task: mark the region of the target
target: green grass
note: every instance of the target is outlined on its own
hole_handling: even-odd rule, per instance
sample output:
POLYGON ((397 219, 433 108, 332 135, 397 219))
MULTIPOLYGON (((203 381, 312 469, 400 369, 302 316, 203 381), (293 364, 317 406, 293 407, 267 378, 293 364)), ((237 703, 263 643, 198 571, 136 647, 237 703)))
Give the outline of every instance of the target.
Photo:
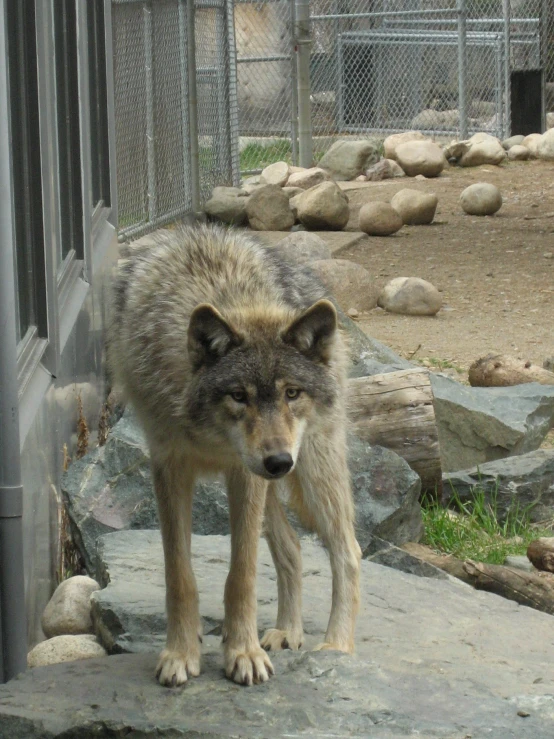
POLYGON ((278 139, 274 143, 267 146, 253 143, 247 145, 240 154, 240 166, 241 172, 256 170, 260 170, 269 165, 279 161, 284 161, 292 165, 292 149, 290 141, 278 139))
POLYGON ((541 536, 552 536, 552 529, 530 523, 530 507, 523 509, 516 505, 510 510, 504 521, 500 519, 497 510, 497 496, 495 490, 489 500, 482 489, 476 487, 470 500, 463 503, 455 493, 449 510, 430 498, 424 499, 422 508, 425 531, 423 542, 437 551, 453 555, 462 560, 468 559, 491 564, 503 564, 507 555, 525 555, 529 542, 541 536))
POLYGON ((454 369, 458 373, 463 375, 464 371, 462 368, 448 360, 445 360, 433 357, 425 357, 418 359, 416 357, 415 361, 424 366, 430 366, 437 369, 441 371, 445 369, 454 369))

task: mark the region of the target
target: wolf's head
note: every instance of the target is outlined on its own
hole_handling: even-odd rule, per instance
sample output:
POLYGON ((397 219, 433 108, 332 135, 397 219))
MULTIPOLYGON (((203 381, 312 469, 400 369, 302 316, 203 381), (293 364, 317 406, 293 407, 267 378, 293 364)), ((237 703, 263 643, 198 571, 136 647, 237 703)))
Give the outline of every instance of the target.
POLYGON ((272 480, 281 477, 294 468, 305 431, 335 405, 340 388, 337 378, 335 355, 339 352, 336 310, 328 300, 320 300, 299 316, 292 318, 288 311, 277 309, 240 310, 228 321, 212 305, 202 304, 192 312, 188 332, 188 351, 194 374, 188 401, 189 418, 194 424, 203 445, 213 444, 214 452, 230 448, 253 473, 272 480))

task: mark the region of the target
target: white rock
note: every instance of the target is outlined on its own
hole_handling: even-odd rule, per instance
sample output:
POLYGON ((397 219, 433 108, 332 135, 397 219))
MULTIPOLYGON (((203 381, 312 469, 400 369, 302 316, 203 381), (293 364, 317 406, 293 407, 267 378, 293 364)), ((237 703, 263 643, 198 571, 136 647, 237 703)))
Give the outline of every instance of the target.
POLYGON ((432 193, 424 193, 417 190, 407 189, 402 189, 394 195, 391 201, 391 206, 398 212, 404 224, 411 225, 422 225, 431 223, 434 217, 438 203, 438 199, 436 195, 432 193))
POLYGON ((546 115, 546 124, 547 130, 553 128, 554 128, 554 112, 548 112, 546 115))
POLYGON ((522 135, 514 135, 501 142, 503 147, 507 152, 511 148, 516 145, 521 145, 523 142, 525 137, 522 135))
POLYGON ((335 142, 320 160, 319 166, 330 172, 334 179, 340 181, 352 180, 363 173, 367 168, 379 160, 379 156, 375 142, 366 140, 341 140, 335 142))
POLYGON ((412 119, 411 126, 415 129, 421 128, 426 129, 456 129, 459 125, 459 111, 455 109, 451 110, 440 111, 433 109, 425 109, 412 119))
POLYGON ((359 214, 359 230, 371 235, 382 236, 387 236, 396 232, 402 227, 403 223, 402 219, 396 210, 389 203, 376 201, 365 204, 361 208, 359 214))
POLYGON ((413 277, 398 277, 386 284, 378 300, 379 306, 392 313, 408 315, 435 315, 442 306, 442 298, 437 289, 430 283, 422 279, 413 277))
POLYGON ((106 656, 107 652, 97 641, 95 636, 87 634, 88 635, 66 635, 56 636, 38 644, 27 654, 27 666, 32 668, 60 663, 106 656))
POLYGON ((288 163, 280 161, 264 167, 260 176, 260 184, 267 184, 276 185, 281 187, 285 185, 291 173, 288 163))
POLYGON ((262 231, 286 231, 294 224, 295 218, 289 206, 289 199, 280 187, 275 185, 266 185, 255 192, 249 197, 246 206, 246 212, 250 226, 253 230, 262 231))
POLYGON ((538 158, 538 148, 539 144, 542 140, 542 134, 535 133, 537 134, 531 134, 525 137, 523 141, 522 140, 522 145, 529 149, 531 158, 538 158))
POLYGON ((424 141, 429 141, 430 139, 419 131, 410 131, 402 133, 393 134, 384 139, 384 157, 390 159, 395 160, 397 159, 396 155, 397 147, 404 143, 415 140, 424 141))
POLYGON ((55 590, 43 613, 41 624, 43 632, 48 638, 64 634, 88 634, 93 632, 90 601, 92 593, 100 589, 99 584, 92 578, 85 576, 74 576, 62 582, 55 590))
POLYGON ((529 149, 525 146, 516 144, 511 147, 508 151, 508 159, 513 161, 517 161, 526 160, 530 158, 530 153, 529 149))
POLYGON ((378 290, 374 279, 368 271, 358 264, 347 260, 334 259, 311 262, 309 267, 319 276, 321 280, 336 299, 340 307, 346 312, 352 308, 363 311, 371 310, 377 306, 378 290))
POLYGON ((479 133, 468 139, 469 149, 460 159, 460 165, 464 167, 475 166, 486 164, 492 164, 497 165, 506 159, 507 155, 499 140, 497 138, 484 133, 479 133))
POLYGON ((490 183, 480 182, 471 185, 464 189, 460 196, 461 205, 464 211, 471 215, 491 215, 497 212, 502 206, 502 196, 500 191, 497 187, 490 183))
POLYGON ((316 234, 305 231, 298 231, 287 236, 283 239, 276 243, 274 248, 278 252, 288 261, 300 264, 306 264, 315 261, 332 259, 332 254, 330 248, 322 238, 316 234))
POLYGON ((331 180, 330 174, 326 171, 318 167, 312 167, 314 168, 305 169, 299 172, 295 172, 291 174, 286 183, 288 187, 297 187, 306 190, 325 181, 331 180))
POLYGON ((398 146, 396 150, 396 158, 398 163, 407 175, 414 177, 418 175, 423 175, 426 177, 435 177, 439 175, 445 167, 446 163, 445 157, 441 148, 433 142, 429 141, 409 141, 398 146))
POLYGON ((291 207, 296 208, 297 218, 307 229, 316 230, 341 230, 347 224, 349 217, 349 209, 347 197, 334 182, 328 181, 315 186, 295 197, 291 201, 291 207))
POLYGON ((538 143, 537 152, 540 159, 547 161, 554 161, 554 128, 551 128, 544 133, 538 143))

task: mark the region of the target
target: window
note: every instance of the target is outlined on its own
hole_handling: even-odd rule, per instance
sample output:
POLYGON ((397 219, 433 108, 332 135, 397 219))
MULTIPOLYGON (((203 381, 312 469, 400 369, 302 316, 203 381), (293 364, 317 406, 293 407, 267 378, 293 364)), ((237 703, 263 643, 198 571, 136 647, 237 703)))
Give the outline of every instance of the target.
POLYGON ((12 167, 15 205, 14 220, 16 248, 15 253, 18 302, 18 340, 21 341, 34 326, 39 336, 45 337, 47 333, 42 190, 37 70, 36 27, 34 0, 7 0, 6 15, 8 35, 8 61, 9 69, 12 167))

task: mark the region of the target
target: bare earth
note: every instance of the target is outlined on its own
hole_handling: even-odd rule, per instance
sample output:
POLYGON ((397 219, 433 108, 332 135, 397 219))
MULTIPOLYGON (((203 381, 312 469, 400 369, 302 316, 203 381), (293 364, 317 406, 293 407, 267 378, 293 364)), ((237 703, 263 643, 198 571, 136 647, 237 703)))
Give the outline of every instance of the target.
POLYGON ((439 178, 424 180, 405 178, 369 184, 359 188, 352 182, 347 190, 352 212, 348 230, 356 230, 359 207, 370 200, 389 200, 397 191, 406 187, 437 194, 439 202, 434 224, 427 226, 406 226, 392 237, 367 237, 336 257, 357 262, 368 270, 382 285, 397 276, 416 276, 432 282, 444 295, 444 307, 436 317, 397 316, 378 309, 360 315, 360 325, 369 334, 391 347, 401 355, 455 373, 462 382, 467 376, 467 369, 474 360, 491 352, 506 353, 542 365, 545 358, 554 356, 554 163, 533 161, 467 169, 449 168, 439 178), (475 217, 464 214, 459 203, 459 195, 466 186, 479 181, 493 182, 501 190, 504 202, 501 210, 493 217, 475 217))

